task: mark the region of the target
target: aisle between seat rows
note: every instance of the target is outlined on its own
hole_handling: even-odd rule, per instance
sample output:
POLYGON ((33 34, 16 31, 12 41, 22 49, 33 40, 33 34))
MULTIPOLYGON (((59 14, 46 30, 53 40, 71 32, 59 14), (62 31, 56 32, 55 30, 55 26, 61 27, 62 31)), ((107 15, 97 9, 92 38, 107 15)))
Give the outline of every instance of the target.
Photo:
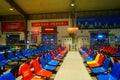
POLYGON ((83 60, 78 51, 68 51, 68 52, 61 66, 60 67, 60 68, 57 73, 54 80, 62 80, 60 79, 65 80, 92 80, 92 79, 89 74, 86 68, 83 63, 83 60))

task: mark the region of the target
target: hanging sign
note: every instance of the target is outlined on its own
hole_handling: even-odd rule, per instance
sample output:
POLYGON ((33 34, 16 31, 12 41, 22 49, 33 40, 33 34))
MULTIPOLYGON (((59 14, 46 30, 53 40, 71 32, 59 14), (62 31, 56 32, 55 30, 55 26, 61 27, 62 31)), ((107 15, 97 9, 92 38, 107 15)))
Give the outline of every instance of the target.
POLYGON ((24 22, 3 22, 1 23, 2 27, 2 31, 5 32, 11 32, 24 31, 24 22))
POLYGON ((44 27, 42 26, 46 27, 57 26, 68 26, 68 21, 52 21, 50 22, 32 22, 32 27, 44 27))
POLYGON ((86 18, 77 18, 76 21, 76 25, 81 29, 115 29, 120 28, 120 16, 113 16, 109 17, 105 16, 107 17, 100 17, 86 18))

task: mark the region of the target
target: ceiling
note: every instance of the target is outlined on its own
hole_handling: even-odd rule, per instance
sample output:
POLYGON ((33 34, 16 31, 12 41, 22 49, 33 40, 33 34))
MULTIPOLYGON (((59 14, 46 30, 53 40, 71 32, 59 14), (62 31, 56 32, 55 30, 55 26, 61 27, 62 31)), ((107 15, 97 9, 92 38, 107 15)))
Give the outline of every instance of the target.
MULTIPOLYGON (((71 11, 71 9, 70 5, 72 1, 73 0, 11 0, 11 2, 14 1, 21 10, 25 12, 27 14, 32 14, 47 13, 62 12, 67 12, 71 11)), ((74 0, 76 7, 75 5, 75 10, 77 11, 81 11, 96 10, 101 10, 116 9, 120 9, 120 0, 74 0)), ((8 0, 0 0, 0 16, 7 15, 17 15, 21 14, 18 10, 17 11, 15 7, 14 10, 10 11, 9 9, 11 6, 16 7, 12 5, 11 5, 6 1, 8 0)))

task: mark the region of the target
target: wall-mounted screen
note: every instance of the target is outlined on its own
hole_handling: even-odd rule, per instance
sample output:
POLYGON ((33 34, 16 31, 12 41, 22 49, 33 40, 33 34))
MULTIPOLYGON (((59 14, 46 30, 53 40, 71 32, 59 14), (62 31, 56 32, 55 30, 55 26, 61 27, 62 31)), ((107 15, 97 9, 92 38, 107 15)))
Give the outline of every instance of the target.
POLYGON ((45 44, 43 43, 47 44, 45 43, 50 44, 53 43, 51 44, 57 43, 57 34, 42 34, 42 43, 45 44))
POLYGON ((97 32, 99 33, 95 32, 97 33, 91 33, 90 36, 90 41, 91 45, 108 45, 108 33, 107 32, 103 33, 105 32, 97 32))
POLYGON ((120 44, 120 36, 115 36, 115 43, 116 43, 120 44))
POLYGON ((9 45, 15 44, 19 44, 20 36, 21 35, 11 35, 7 34, 6 37, 6 44, 9 45))

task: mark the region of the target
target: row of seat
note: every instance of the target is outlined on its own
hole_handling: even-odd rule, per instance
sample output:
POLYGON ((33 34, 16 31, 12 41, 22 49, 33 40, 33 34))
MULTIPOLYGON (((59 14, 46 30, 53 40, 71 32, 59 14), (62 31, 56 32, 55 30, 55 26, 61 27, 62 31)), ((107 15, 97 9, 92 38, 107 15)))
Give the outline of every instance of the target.
POLYGON ((114 62, 118 62, 120 58, 120 49, 117 47, 105 46, 98 46, 97 48, 98 50, 106 55, 107 55, 113 58, 114 62))
POLYGON ((21 60, 26 58, 30 58, 36 55, 38 55, 43 52, 50 50, 52 50, 54 47, 50 45, 51 46, 41 46, 35 49, 34 48, 28 49, 23 49, 19 51, 13 52, 12 51, 0 52, 0 68, 4 67, 3 68, 3 70, 0 70, 0 72, 3 71, 5 71, 5 66, 8 65, 10 65, 8 64, 14 61, 18 61, 17 62, 21 61, 21 60))
POLYGON ((97 52, 94 51, 90 49, 86 49, 81 47, 80 49, 79 47, 79 50, 85 62, 88 66, 90 69, 92 73, 92 74, 96 75, 97 79, 100 80, 119 80, 120 78, 120 63, 117 62, 112 65, 112 67, 111 72, 109 69, 110 67, 111 69, 110 64, 113 64, 111 62, 111 58, 108 56, 107 56, 104 54, 97 52), (119 71, 116 71, 117 70, 119 71))
POLYGON ((8 46, 0 46, 0 53, 1 51, 10 50, 10 47, 8 46))
MULTIPOLYGON (((21 64, 19 70, 17 75, 22 75, 23 80, 43 80, 43 78, 49 79, 52 74, 52 73, 55 69, 55 68, 59 63, 65 55, 66 54, 68 50, 67 47, 64 46, 64 47, 56 49, 57 50, 53 50, 47 51, 49 52, 42 55, 37 55, 35 59, 35 56, 34 59, 30 60, 30 63, 28 59, 24 64, 23 62, 22 66, 21 64), (33 75, 33 74, 30 69, 32 67, 34 68, 34 72, 37 76, 41 76, 39 78, 33 75), (62 58, 57 58, 60 57, 62 58), (56 60, 57 59, 59 60, 56 60)), ((10 73, 5 74, 1 76, 0 75, 0 80, 10 80, 8 79, 12 80, 15 80, 15 74, 13 77, 13 73, 9 72, 10 73), (12 77, 9 77, 10 76, 12 77)), ((15 70, 14 68, 13 70, 15 70)), ((16 74, 16 71, 15 72, 16 74)))
POLYGON ((98 46, 98 48, 96 49, 100 50, 105 53, 111 55, 117 55, 117 54, 119 50, 119 48, 117 47, 105 46, 98 46))
MULTIPOLYGON (((52 51, 51 51, 47 53, 42 55, 43 56, 37 57, 37 58, 32 60, 30 64, 31 67, 31 63, 33 65, 35 74, 38 76, 47 77, 45 78, 49 79, 53 71, 55 71, 55 69, 59 63, 61 61, 59 59, 61 58, 53 58, 57 56, 55 56, 53 57, 52 55, 55 54, 56 50, 55 52, 52 51), (51 53, 53 52, 53 54, 51 53)), ((29 73, 26 77, 26 73, 29 71, 25 71, 29 69, 28 66, 29 66, 27 62, 27 65, 25 62, 20 68, 18 73, 21 74, 22 74, 23 78, 23 80, 29 80, 33 79, 34 80, 34 79, 33 75, 32 77, 30 77, 30 73, 32 75, 30 71, 29 73), (28 69, 25 68, 26 66, 27 68, 28 69)), ((63 53, 66 54, 67 50, 66 48, 65 50, 60 53, 59 52, 59 56, 63 54, 63 53)))

